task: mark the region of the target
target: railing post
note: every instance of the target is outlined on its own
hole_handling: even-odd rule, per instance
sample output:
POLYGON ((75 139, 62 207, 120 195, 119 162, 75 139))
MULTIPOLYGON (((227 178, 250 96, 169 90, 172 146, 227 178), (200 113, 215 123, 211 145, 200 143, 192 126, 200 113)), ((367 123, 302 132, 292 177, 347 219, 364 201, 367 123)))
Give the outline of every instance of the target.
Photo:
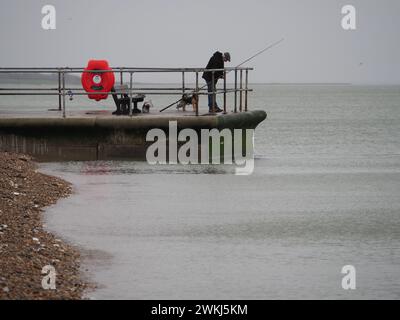
POLYGON ((121 92, 121 100, 123 97, 122 89, 123 83, 123 68, 120 68, 120 80, 121 90, 120 88, 121 92))
POLYGON ((215 89, 216 89, 215 82, 215 73, 216 72, 212 71, 212 113, 215 113, 215 104, 216 100, 215 89))
POLYGON ((62 91, 63 99, 62 97, 63 111, 63 118, 66 118, 66 108, 65 91, 65 71, 63 71, 62 76, 62 91))
POLYGON ((242 107, 243 103, 242 101, 243 99, 243 91, 242 93, 243 85, 243 73, 242 71, 244 70, 240 70, 240 96, 239 109, 241 113, 243 109, 242 107))
POLYGON ((62 101, 61 92, 61 73, 59 68, 58 71, 58 97, 59 111, 63 110, 62 109, 62 103, 61 99, 62 101))
POLYGON ((248 110, 248 71, 250 70, 246 69, 245 84, 245 112, 249 111, 248 110))
POLYGON ((226 111, 226 106, 227 108, 226 103, 227 105, 226 96, 226 72, 224 69, 224 92, 223 96, 224 102, 223 100, 224 106, 224 114, 228 113, 226 111))
POLYGON ((200 101, 199 93, 199 89, 198 84, 199 86, 199 74, 197 70, 196 72, 196 88, 197 102, 198 100, 196 111, 196 116, 200 115, 199 114, 199 99, 200 101))
POLYGON ((235 67, 235 81, 234 85, 235 89, 234 90, 234 112, 237 113, 237 70, 235 67))
POLYGON ((185 92, 185 73, 183 70, 182 75, 182 93, 184 96, 185 92))
POLYGON ((133 94, 132 89, 133 91, 133 74, 134 73, 130 72, 130 81, 129 98, 129 115, 132 116, 133 114, 132 106, 133 94))

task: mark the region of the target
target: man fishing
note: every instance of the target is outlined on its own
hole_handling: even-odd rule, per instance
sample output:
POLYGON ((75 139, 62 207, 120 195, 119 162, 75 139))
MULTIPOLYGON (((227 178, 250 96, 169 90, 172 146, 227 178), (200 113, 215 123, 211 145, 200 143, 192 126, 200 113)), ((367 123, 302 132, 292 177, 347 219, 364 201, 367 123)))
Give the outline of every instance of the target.
MULTIPOLYGON (((230 54, 227 52, 223 54, 219 52, 215 52, 211 58, 206 68, 207 69, 224 69, 224 62, 229 61, 230 63, 230 54)), ((215 91, 217 82, 219 78, 223 77, 223 72, 215 72, 214 77, 214 84, 212 84, 212 72, 207 72, 207 71, 203 73, 203 77, 206 81, 208 88, 208 93, 215 91)), ((235 67, 238 68, 270 49, 276 46, 285 40, 282 37, 282 39, 272 44, 253 55, 249 58, 244 61, 235 67)), ((160 110, 162 112, 168 109, 176 104, 181 102, 182 98, 172 103, 160 110)), ((211 113, 212 111, 212 106, 213 94, 209 94, 208 97, 209 102, 208 104, 211 113)), ((221 112, 222 110, 217 107, 215 109, 216 112, 221 112)), ((202 89, 206 86, 204 86, 199 89, 202 89)), ((231 70, 227 71, 228 74, 231 70)))
MULTIPOLYGON (((206 81, 208 89, 208 102, 209 112, 212 113, 213 111, 213 96, 212 92, 216 92, 216 85, 219 79, 224 77, 223 71, 218 71, 214 72, 214 84, 212 81, 212 72, 204 71, 202 78, 206 81)), ((210 59, 205 69, 224 69, 224 63, 228 61, 229 63, 231 60, 230 53, 228 52, 222 53, 218 51, 213 54, 213 55, 210 59)), ((222 109, 220 109, 215 100, 214 112, 222 112, 222 109)))

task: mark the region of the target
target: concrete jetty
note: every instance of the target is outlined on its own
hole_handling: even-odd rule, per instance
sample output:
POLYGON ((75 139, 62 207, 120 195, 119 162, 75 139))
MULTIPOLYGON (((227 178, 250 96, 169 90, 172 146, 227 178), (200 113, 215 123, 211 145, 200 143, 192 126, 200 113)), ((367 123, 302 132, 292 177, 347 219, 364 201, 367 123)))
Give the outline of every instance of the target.
MULTIPOLYGON (((34 87, 28 83, 23 86, 6 86, 0 88, 0 96, 13 96, 17 98, 23 96, 53 96, 58 98, 58 108, 49 109, 8 107, 3 105, 0 109, 0 151, 11 151, 33 155, 37 161, 144 159, 148 148, 154 141, 145 141, 149 130, 160 129, 168 133, 161 138, 171 143, 173 135, 169 136, 169 126, 172 121, 178 131, 185 129, 192 129, 199 133, 203 129, 231 129, 255 129, 266 117, 266 111, 248 111, 248 95, 253 91, 249 86, 248 75, 252 68, 240 66, 220 69, 194 68, 136 68, 124 67, 110 68, 106 60, 89 60, 87 68, 0 68, 0 74, 11 75, 28 75, 35 74, 39 79, 45 75, 57 76, 58 82, 48 86, 34 87), (78 109, 67 104, 66 100, 82 96, 98 101, 111 96, 119 114, 127 114, 123 116, 113 116, 109 109, 96 111, 90 108, 78 109), (134 82, 134 76, 146 73, 155 77, 161 74, 178 74, 182 79, 181 85, 171 84, 167 87, 161 84, 147 85, 134 82), (144 96, 175 96, 179 100, 160 110, 151 109, 149 113, 140 113, 137 103, 144 101, 144 96), (200 97, 212 97, 212 105, 216 106, 217 95, 221 97, 221 107, 224 113, 214 114, 199 114, 210 108, 200 108, 200 97), (222 76, 220 86, 209 92, 205 85, 199 85, 200 76, 205 72, 209 73, 213 81, 222 76), (193 111, 179 111, 171 107, 182 101, 187 105, 193 105, 193 111), (75 74, 79 75, 82 88, 72 82, 70 77, 75 74), (230 72, 235 82, 229 84, 226 77, 230 72), (229 102, 228 95, 232 98, 233 102, 229 102)), ((225 139, 213 139, 203 142, 224 145, 225 139)), ((243 143, 243 136, 236 138, 232 134, 233 144, 243 143)), ((249 135, 245 135, 247 144, 249 135)))
POLYGON ((267 116, 264 110, 253 111, 213 115, 197 116, 190 112, 176 112, 144 114, 133 116, 113 116, 109 113, 102 112, 97 114, 93 112, 89 113, 78 112, 71 114, 66 118, 49 116, 30 117, 16 116, 11 115, 0 117, 0 150, 24 153, 34 156, 38 161, 103 160, 132 159, 144 159, 147 148, 151 143, 146 142, 146 133, 153 128, 168 129, 169 121, 177 121, 178 130, 191 128, 197 131, 204 129, 255 129, 267 116))

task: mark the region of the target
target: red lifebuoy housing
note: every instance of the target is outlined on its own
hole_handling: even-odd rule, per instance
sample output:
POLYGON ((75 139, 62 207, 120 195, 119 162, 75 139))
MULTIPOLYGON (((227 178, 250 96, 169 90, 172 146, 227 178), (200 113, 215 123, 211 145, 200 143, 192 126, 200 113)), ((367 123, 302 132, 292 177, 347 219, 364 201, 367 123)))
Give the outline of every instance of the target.
POLYGON ((89 60, 87 67, 83 70, 88 71, 93 71, 91 72, 83 72, 81 78, 81 82, 84 89, 89 94, 88 97, 97 101, 99 101, 103 99, 107 99, 108 94, 91 94, 89 93, 101 92, 110 92, 115 82, 115 78, 113 72, 97 72, 95 71, 112 70, 109 66, 108 61, 104 60, 89 60))

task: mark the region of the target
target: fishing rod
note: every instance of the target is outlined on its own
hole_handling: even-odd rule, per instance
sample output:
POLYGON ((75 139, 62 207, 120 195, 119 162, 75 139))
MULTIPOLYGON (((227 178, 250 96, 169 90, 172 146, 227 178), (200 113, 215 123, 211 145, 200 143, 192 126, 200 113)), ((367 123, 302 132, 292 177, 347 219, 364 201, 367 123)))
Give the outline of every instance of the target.
MULTIPOLYGON (((260 55, 266 51, 276 46, 285 40, 283 38, 278 41, 277 41, 258 52, 235 67, 237 68, 241 67, 243 65, 256 57, 260 55)), ((162 112, 168 109, 178 103, 182 100, 182 98, 172 103, 164 108, 159 111, 162 112)), ((206 87, 207 85, 208 84, 201 86, 200 90, 206 87)), ((233 70, 230 70, 226 73, 228 73, 233 70)))

